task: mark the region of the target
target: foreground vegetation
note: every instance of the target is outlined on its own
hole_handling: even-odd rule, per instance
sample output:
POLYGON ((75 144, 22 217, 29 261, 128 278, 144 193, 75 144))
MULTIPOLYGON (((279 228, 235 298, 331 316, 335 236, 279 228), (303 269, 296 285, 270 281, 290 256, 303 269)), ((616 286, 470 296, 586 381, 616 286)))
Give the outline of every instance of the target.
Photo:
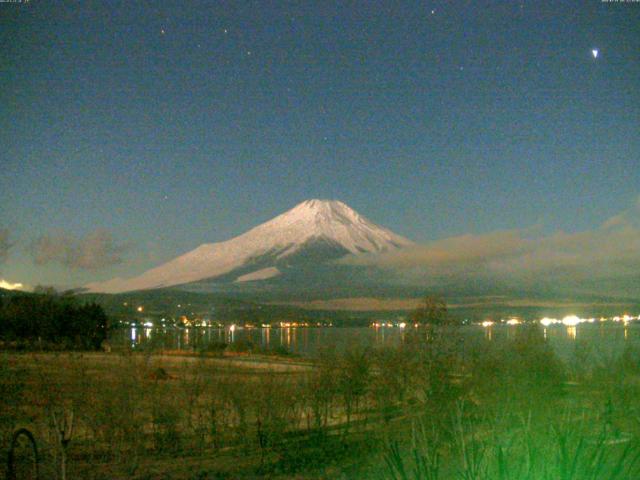
MULTIPOLYGON (((518 338, 502 342, 472 341, 458 335, 455 326, 420 328, 397 347, 380 349, 351 348, 342 353, 327 350, 310 362, 267 359, 262 357, 218 358, 204 354, 187 357, 134 353, 5 353, 0 364, 0 431, 2 448, 8 449, 12 433, 22 426, 32 432, 38 446, 40 478, 313 478, 476 479, 542 479, 637 478, 640 474, 640 352, 628 350, 618 358, 602 358, 578 344, 572 363, 564 364, 557 359, 537 329, 521 328, 518 338)), ((14 464, 25 476, 32 467, 33 452, 23 438, 14 450, 14 464)))

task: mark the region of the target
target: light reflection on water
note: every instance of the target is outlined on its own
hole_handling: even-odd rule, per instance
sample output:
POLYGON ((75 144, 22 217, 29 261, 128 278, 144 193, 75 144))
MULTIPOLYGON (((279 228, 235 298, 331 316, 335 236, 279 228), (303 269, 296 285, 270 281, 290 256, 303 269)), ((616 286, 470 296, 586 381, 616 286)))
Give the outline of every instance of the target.
MULTIPOLYGON (((238 342, 246 342, 266 350, 285 347, 290 352, 303 355, 313 355, 324 348, 333 348, 343 350, 355 345, 366 346, 395 345, 403 341, 411 328, 381 327, 376 328, 366 327, 325 327, 303 328, 288 327, 280 328, 218 328, 196 327, 189 328, 151 327, 140 328, 133 327, 113 332, 112 345, 129 345, 135 349, 148 347, 158 349, 194 351, 204 349, 213 344, 228 344, 238 342)), ((604 354, 621 354, 627 344, 640 347, 640 323, 622 324, 612 323, 604 324, 600 323, 590 324, 585 323, 575 326, 554 325, 540 329, 543 336, 561 357, 572 354, 577 344, 589 346, 604 354)), ((527 327, 520 325, 494 325, 489 327, 473 326, 460 327, 464 341, 478 341, 499 342, 516 338, 518 330, 527 327)))

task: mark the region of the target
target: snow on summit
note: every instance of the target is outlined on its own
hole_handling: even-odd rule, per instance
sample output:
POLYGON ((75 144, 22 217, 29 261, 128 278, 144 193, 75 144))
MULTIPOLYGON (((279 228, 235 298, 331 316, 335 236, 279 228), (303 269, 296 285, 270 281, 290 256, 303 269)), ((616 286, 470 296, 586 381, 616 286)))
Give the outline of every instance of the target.
POLYGON ((223 242, 204 244, 181 256, 130 279, 114 279, 106 282, 89 284, 85 287, 92 292, 117 293, 127 291, 168 287, 226 275, 237 270, 241 272, 235 281, 252 281, 269 278, 279 274, 276 264, 295 254, 303 257, 307 248, 321 244, 347 254, 381 252, 411 245, 411 241, 373 223, 342 202, 334 200, 319 200, 315 199, 302 202, 290 210, 234 238, 223 242), (250 266, 259 263, 253 273, 250 266))

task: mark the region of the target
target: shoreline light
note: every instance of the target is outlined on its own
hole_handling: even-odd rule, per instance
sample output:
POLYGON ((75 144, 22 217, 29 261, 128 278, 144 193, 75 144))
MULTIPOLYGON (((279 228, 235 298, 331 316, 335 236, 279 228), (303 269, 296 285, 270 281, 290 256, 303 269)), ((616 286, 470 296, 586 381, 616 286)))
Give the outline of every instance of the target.
POLYGON ((557 319, 545 317, 538 322, 545 327, 547 327, 552 324, 558 323, 559 322, 557 319))
POLYGON ((566 316, 562 319, 562 323, 566 326, 575 326, 581 323, 581 319, 578 317, 574 315, 569 315, 571 316, 566 316))

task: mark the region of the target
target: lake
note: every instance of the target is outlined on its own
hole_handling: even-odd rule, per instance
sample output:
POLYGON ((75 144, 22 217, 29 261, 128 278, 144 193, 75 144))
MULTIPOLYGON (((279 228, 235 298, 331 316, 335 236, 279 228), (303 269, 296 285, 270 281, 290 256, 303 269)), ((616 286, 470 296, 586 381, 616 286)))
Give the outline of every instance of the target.
MULTIPOLYGON (((154 348, 190 351, 199 350, 213 344, 249 342, 264 349, 284 348, 290 352, 304 356, 312 356, 325 347, 343 350, 352 346, 376 346, 393 345, 402 342, 412 327, 363 327, 247 328, 221 328, 200 327, 184 328, 133 327, 114 331, 111 340, 113 345, 128 345, 134 349, 154 348)), ((575 326, 553 325, 542 329, 545 337, 562 359, 570 360, 577 345, 585 346, 602 356, 615 356, 621 354, 627 346, 640 347, 640 323, 605 322, 592 324, 586 323, 575 326)), ((519 329, 526 328, 522 325, 510 325, 498 324, 490 327, 471 325, 461 327, 463 338, 470 341, 500 342, 515 338, 519 329)))

